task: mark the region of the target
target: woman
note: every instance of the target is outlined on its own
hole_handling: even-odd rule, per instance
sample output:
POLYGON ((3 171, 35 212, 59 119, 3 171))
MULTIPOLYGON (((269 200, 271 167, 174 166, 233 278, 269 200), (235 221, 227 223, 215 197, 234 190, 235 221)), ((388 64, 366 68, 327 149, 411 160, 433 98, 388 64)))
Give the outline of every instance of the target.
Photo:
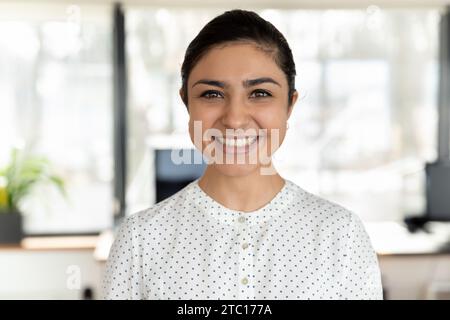
POLYGON ((169 198, 144 211, 128 216, 119 229, 108 260, 104 280, 105 297, 112 299, 379 299, 383 297, 377 258, 362 224, 357 216, 340 206, 307 192, 289 180, 282 178, 272 165, 271 156, 285 138, 288 120, 298 96, 295 86, 295 67, 291 51, 283 35, 271 24, 253 12, 233 9, 217 17, 206 25, 188 47, 182 67, 182 86, 180 94, 189 114, 189 132, 194 145, 202 151, 209 164, 203 176, 169 198))

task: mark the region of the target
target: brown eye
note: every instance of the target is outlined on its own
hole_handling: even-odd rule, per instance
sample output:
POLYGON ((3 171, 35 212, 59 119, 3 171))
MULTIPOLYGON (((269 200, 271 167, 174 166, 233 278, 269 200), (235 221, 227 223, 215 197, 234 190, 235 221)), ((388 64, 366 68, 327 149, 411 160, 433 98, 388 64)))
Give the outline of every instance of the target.
POLYGON ((264 90, 256 90, 252 92, 252 97, 255 93, 255 98, 261 98, 270 97, 271 95, 270 93, 264 90))
POLYGON ((209 90, 204 92, 199 96, 208 99, 214 99, 219 97, 220 96, 221 96, 220 92, 212 90, 209 90))

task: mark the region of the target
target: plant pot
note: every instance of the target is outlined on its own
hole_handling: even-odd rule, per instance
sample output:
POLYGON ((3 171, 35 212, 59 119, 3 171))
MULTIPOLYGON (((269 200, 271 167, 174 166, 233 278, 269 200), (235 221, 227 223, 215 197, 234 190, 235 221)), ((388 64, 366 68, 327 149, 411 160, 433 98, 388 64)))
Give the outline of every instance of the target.
POLYGON ((23 237, 22 220, 22 215, 17 212, 0 212, 0 244, 19 244, 23 237))

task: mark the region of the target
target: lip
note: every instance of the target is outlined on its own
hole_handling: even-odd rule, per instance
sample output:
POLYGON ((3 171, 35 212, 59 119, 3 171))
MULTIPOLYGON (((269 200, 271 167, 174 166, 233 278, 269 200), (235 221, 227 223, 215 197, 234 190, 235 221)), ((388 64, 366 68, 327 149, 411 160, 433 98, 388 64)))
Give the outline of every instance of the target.
POLYGON ((253 136, 237 137, 233 137, 234 140, 246 138, 257 138, 250 144, 246 144, 242 146, 236 146, 238 145, 230 146, 225 144, 221 142, 214 136, 213 137, 214 143, 220 148, 222 149, 223 153, 230 154, 245 154, 256 148, 261 140, 262 136, 253 136))

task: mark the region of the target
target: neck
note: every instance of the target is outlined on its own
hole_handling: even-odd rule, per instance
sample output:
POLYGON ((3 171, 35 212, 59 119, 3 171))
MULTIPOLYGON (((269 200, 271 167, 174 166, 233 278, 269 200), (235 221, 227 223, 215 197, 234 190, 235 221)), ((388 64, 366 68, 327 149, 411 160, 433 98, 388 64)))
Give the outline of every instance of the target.
POLYGON ((271 201, 281 190, 285 183, 284 179, 277 173, 270 175, 261 175, 258 170, 253 174, 242 176, 229 176, 221 174, 218 170, 208 166, 204 174, 199 181, 200 188, 212 198, 229 209, 246 212, 254 211, 262 207, 271 201))

